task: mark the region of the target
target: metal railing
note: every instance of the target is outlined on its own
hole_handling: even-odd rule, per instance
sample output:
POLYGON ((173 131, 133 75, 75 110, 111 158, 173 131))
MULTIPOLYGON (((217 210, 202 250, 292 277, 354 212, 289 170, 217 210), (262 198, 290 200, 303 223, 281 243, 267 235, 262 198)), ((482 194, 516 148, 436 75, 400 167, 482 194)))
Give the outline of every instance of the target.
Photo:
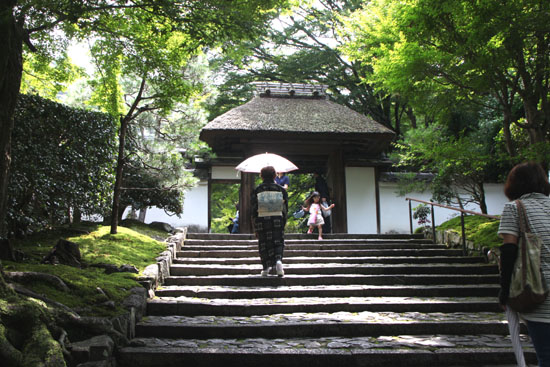
POLYGON ((476 215, 486 217, 492 219, 499 219, 499 217, 497 216, 485 214, 463 209, 452 207, 445 205, 428 201, 417 199, 407 197, 406 200, 408 200, 409 208, 410 230, 411 234, 413 234, 413 221, 412 206, 411 202, 413 201, 425 204, 431 206, 431 212, 432 234, 434 244, 436 240, 435 219, 434 206, 436 206, 452 210, 461 212, 461 219, 462 243, 463 255, 466 256, 466 244, 465 225, 464 218, 465 214, 476 215))

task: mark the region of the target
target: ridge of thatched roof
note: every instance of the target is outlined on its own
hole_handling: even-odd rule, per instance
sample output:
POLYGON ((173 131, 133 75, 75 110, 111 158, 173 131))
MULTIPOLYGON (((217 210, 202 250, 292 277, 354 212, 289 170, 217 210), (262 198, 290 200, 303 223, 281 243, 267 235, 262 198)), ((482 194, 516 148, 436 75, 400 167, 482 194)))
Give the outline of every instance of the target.
POLYGON ((351 109, 324 98, 277 98, 256 96, 250 101, 219 116, 207 124, 202 130, 201 135, 210 131, 224 131, 228 133, 232 131, 276 132, 301 133, 307 132, 311 133, 352 134, 371 134, 394 135, 393 131, 379 123, 351 109))

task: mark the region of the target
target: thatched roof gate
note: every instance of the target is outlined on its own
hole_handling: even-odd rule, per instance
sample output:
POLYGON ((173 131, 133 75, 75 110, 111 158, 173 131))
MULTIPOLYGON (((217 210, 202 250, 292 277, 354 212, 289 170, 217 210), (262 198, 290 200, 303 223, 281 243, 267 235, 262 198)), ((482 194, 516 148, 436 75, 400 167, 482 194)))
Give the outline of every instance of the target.
MULTIPOLYGON (((201 130, 200 139, 208 143, 217 155, 217 159, 210 164, 235 166, 241 161, 252 155, 264 152, 269 152, 282 155, 294 162, 300 169, 292 173, 311 173, 319 170, 327 172, 327 181, 333 192, 333 200, 339 204, 335 207, 333 227, 334 232, 343 233, 347 232, 345 180, 345 166, 379 166, 388 163, 381 159, 381 154, 388 146, 395 135, 393 131, 365 116, 329 100, 326 94, 326 86, 283 83, 256 83, 256 95, 251 101, 233 109, 214 119, 201 130)), ((252 232, 249 218, 248 205, 250 195, 253 188, 253 175, 244 173, 241 177, 241 227, 243 234, 252 232)))

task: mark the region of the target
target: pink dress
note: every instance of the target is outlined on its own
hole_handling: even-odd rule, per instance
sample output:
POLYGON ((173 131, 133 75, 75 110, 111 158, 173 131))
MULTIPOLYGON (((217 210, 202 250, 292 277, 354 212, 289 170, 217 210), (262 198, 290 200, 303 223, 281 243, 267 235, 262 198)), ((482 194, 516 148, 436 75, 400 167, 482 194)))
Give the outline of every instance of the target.
POLYGON ((322 209, 320 208, 320 204, 316 203, 312 203, 309 209, 309 211, 310 215, 308 221, 308 225, 312 225, 316 226, 324 224, 324 220, 322 214, 322 209))

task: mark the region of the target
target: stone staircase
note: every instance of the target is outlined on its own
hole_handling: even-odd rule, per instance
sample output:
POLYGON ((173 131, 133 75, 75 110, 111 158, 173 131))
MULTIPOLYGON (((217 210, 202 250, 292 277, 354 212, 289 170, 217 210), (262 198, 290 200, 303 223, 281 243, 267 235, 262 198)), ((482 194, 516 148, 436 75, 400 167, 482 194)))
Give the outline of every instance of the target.
MULTIPOLYGON (((170 269, 170 275, 148 304, 147 315, 136 327, 136 338, 118 353, 118 365, 131 367, 150 366, 301 366, 492 366, 515 365, 505 317, 496 304, 498 289, 498 271, 495 265, 486 264, 482 257, 463 257, 461 251, 434 244, 417 236, 395 235, 326 235, 324 241, 317 241, 313 235, 287 235, 284 261, 285 277, 260 277, 260 265, 256 241, 249 235, 188 234, 183 247, 170 269)), ((536 364, 536 357, 526 335, 522 336, 527 363, 536 364)))

